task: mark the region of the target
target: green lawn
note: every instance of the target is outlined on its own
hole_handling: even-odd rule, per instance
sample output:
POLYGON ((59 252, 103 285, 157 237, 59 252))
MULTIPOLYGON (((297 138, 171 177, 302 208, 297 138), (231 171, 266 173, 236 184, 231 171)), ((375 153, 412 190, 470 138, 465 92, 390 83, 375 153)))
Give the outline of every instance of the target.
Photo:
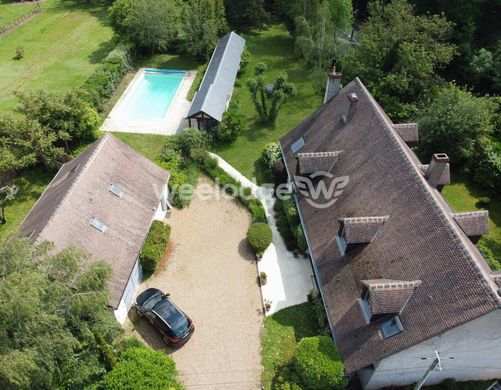
POLYGON ((6 209, 6 224, 0 226, 0 242, 3 242, 8 236, 17 231, 26 216, 38 199, 46 187, 52 179, 54 172, 48 172, 44 169, 38 168, 26 172, 21 176, 12 181, 19 189, 15 199, 13 201, 6 209))
POLYGON ((490 216, 490 231, 488 235, 483 236, 479 242, 480 246, 484 245, 489 248, 497 261, 501 262, 501 200, 497 194, 488 195, 492 202, 487 207, 483 206, 478 203, 479 199, 486 196, 485 192, 479 190, 466 176, 453 172, 452 179, 452 184, 448 185, 444 187, 443 194, 453 210, 458 212, 479 210, 487 208, 490 216))
POLYGON ((251 54, 251 61, 237 83, 234 93, 241 101, 241 111, 245 114, 246 122, 246 127, 235 143, 226 147, 218 147, 215 151, 241 172, 249 178, 256 177, 260 183, 268 178, 263 177, 258 161, 264 144, 275 141, 291 130, 322 104, 323 97, 314 88, 310 75, 310 71, 305 69, 294 54, 294 43, 288 32, 283 25, 273 25, 261 31, 245 35, 247 47, 251 54), (268 66, 268 75, 271 82, 280 72, 287 71, 290 79, 297 87, 298 95, 283 106, 274 127, 263 127, 257 123, 257 118, 250 94, 246 85, 247 80, 253 77, 254 66, 259 62, 265 62, 268 66))
POLYGON ((308 302, 302 304, 290 307, 282 310, 268 317, 264 321, 264 328, 261 335, 261 350, 262 364, 264 368, 262 376, 262 383, 265 389, 271 389, 273 384, 280 381, 279 377, 284 373, 294 354, 297 343, 304 337, 318 336, 320 333, 317 317, 312 303, 308 302))
POLYGON ((114 132, 113 135, 125 142, 135 150, 154 162, 159 162, 159 156, 162 151, 164 144, 165 144, 166 136, 162 135, 154 135, 131 133, 114 132))
POLYGON ((102 7, 94 7, 82 2, 67 0, 45 0, 42 4, 42 13, 5 36, 0 37, 0 113, 14 110, 16 106, 16 101, 12 91, 31 89, 44 89, 50 91, 67 91, 81 84, 91 73, 112 48, 111 40, 113 32, 107 22, 107 11, 102 7), (17 47, 23 47, 26 55, 20 60, 13 59, 17 47))
POLYGON ((20 3, 14 3, 10 0, 0 0, 0 27, 1 27, 11 22, 30 11, 34 6, 32 2, 20 3))

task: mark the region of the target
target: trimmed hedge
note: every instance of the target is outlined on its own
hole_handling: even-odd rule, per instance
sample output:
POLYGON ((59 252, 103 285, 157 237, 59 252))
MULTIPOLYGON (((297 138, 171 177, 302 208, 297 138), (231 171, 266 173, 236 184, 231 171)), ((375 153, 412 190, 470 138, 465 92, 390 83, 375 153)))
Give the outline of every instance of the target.
POLYGON ((164 255, 170 238, 171 227, 168 225, 160 221, 153 221, 140 253, 140 259, 143 270, 146 274, 153 274, 164 255))
POLYGON ((130 53, 130 46, 123 44, 119 44, 94 71, 84 83, 81 89, 84 97, 90 103, 99 111, 103 110, 103 105, 114 92, 131 66, 130 53))
POLYGON ((178 381, 175 363, 171 357, 166 355, 162 351, 157 351, 145 346, 126 349, 122 354, 118 362, 104 377, 94 388, 105 390, 139 389, 137 390, 156 389, 182 390, 185 387, 178 381))
POLYGON ((268 224, 260 222, 252 223, 248 231, 247 236, 248 241, 251 246, 257 253, 261 253, 265 251, 272 242, 272 233, 270 228, 268 224))
POLYGON ((298 343, 294 357, 294 368, 306 388, 314 390, 333 389, 344 389, 347 384, 347 380, 344 373, 344 367, 333 341, 330 337, 326 336, 312 337, 304 338, 298 343))

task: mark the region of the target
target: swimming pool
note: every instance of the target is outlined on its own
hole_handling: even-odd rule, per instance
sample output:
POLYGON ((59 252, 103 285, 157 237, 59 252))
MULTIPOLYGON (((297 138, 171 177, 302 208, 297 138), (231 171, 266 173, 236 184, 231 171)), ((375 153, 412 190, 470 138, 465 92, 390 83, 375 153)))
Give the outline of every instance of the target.
POLYGON ((120 113, 124 121, 134 123, 138 123, 161 119, 165 117, 178 90, 185 76, 185 72, 175 71, 145 69, 143 74, 129 94, 120 109, 120 113))

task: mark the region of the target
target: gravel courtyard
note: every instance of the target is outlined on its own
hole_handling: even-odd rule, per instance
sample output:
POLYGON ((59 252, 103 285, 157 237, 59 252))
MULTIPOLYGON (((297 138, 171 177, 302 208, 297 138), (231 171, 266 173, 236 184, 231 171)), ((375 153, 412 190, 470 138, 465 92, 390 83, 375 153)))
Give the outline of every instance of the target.
MULTIPOLYGON (((132 332, 156 349, 162 348, 172 355, 187 389, 258 389, 262 367, 260 363, 260 345, 259 334, 263 318, 261 313, 262 307, 254 257, 246 242, 246 233, 251 222, 247 210, 233 200, 225 199, 220 192, 219 199, 200 200, 195 196, 189 209, 175 210, 167 221, 172 227, 171 241, 174 246, 165 269, 141 285, 141 291, 150 287, 156 287, 171 295, 172 300, 193 319, 196 329, 191 339, 180 350, 171 350, 165 347, 160 338, 146 321, 136 321, 136 327, 132 332)), ((209 179, 202 177, 199 184, 214 185, 209 179)))

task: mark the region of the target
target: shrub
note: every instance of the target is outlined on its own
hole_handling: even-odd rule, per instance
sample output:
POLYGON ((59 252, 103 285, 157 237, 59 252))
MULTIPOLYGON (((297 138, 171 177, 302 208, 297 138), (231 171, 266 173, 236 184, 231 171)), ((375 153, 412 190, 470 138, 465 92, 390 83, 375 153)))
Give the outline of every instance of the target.
POLYGON ((304 232, 301 224, 299 224, 295 226, 294 231, 294 235, 297 241, 297 246, 299 250, 300 251, 304 253, 307 251, 307 244, 304 232))
POLYGON ((14 59, 19 60, 23 58, 25 53, 24 48, 22 47, 17 47, 16 49, 16 53, 14 57, 14 59))
POLYGON ((261 286, 262 286, 266 285, 267 281, 267 274, 264 272, 260 272, 259 277, 259 282, 261 286))
POLYGON ((272 165, 281 160, 281 152, 278 143, 274 142, 270 143, 265 146, 262 152, 262 159, 264 164, 266 165, 271 173, 272 165))
POLYGON ((131 66, 130 53, 130 46, 120 42, 116 47, 96 69, 83 84, 81 92, 88 102, 92 104, 100 112, 103 106, 106 101, 114 92, 131 66))
POLYGON ((168 244, 171 230, 170 226, 160 221, 153 221, 140 253, 140 258, 143 269, 146 274, 152 274, 156 269, 158 264, 162 259, 168 244))
POLYGON ((294 356, 294 368, 306 388, 314 390, 333 389, 344 389, 347 383, 344 373, 344 367, 332 339, 327 336, 320 336, 316 337, 303 338, 298 344, 294 356))
POLYGON ((254 222, 250 227, 248 231, 247 236, 248 241, 251 246, 257 253, 261 253, 265 251, 272 241, 272 233, 270 228, 268 224, 261 222, 254 222))
POLYGON ((211 143, 211 139, 209 135, 204 131, 192 128, 186 128, 181 134, 177 136, 177 147, 181 153, 185 156, 189 157, 191 155, 191 151, 195 149, 207 149, 211 143))
POLYGON ((246 46, 243 51, 241 56, 240 65, 238 73, 239 75, 244 72, 251 60, 251 55, 246 46))
POLYGON ((176 378, 177 372, 175 364, 172 358, 159 351, 157 351, 145 346, 126 349, 120 357, 119 362, 115 365, 113 369, 104 376, 103 380, 96 385, 96 389, 117 390, 134 388, 139 390, 154 389, 160 389, 179 390, 183 389, 182 384, 176 378))
POLYGON ((239 111, 239 104, 237 99, 233 99, 228 110, 223 114, 223 118, 221 123, 214 128, 215 137, 217 141, 223 144, 229 144, 233 142, 237 139, 241 132, 243 128, 244 124, 244 119, 243 115, 239 111))

